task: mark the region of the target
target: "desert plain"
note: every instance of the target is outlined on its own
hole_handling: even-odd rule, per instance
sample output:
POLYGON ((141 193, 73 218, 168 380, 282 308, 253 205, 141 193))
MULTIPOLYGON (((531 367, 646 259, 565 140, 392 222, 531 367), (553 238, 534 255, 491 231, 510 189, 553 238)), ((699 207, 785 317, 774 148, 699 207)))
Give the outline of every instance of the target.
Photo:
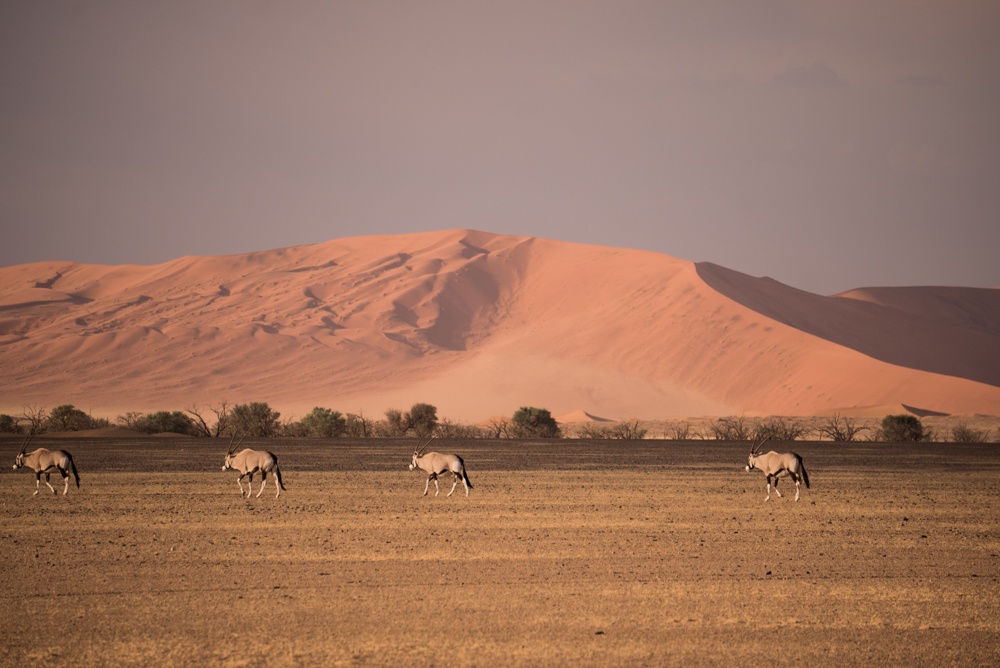
MULTIPOLYGON (((1000 449, 997 445, 795 442, 813 482, 796 503, 789 494, 766 503, 763 476, 743 471, 747 444, 725 442, 468 440, 438 444, 464 456, 474 488, 468 498, 444 480, 441 495, 423 497, 424 475, 407 470, 413 439, 270 439, 262 446, 278 454, 287 489, 276 499, 271 481, 260 498, 242 499, 233 472, 222 472, 223 441, 191 438, 38 439, 35 444, 74 452, 82 487, 33 497, 34 475, 5 467, 0 492, 4 568, 0 572, 3 665, 166 665, 267 666, 360 665, 601 665, 992 665, 1000 650, 1000 449)), ((19 440, 5 437, 0 446, 12 462, 19 440)))

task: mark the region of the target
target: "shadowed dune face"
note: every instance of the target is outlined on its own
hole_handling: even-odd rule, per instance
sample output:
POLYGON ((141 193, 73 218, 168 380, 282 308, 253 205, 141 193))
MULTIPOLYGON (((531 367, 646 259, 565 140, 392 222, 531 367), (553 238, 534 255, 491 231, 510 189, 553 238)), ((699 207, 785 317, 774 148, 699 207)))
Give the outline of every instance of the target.
POLYGON ((825 297, 798 290, 766 278, 754 278, 708 263, 698 263, 698 273, 707 285, 730 299, 778 322, 893 365, 972 380, 1000 386, 1000 291, 966 288, 920 288, 867 290, 830 297, 825 297))
POLYGON ((96 415, 265 400, 287 417, 300 416, 316 405, 380 416, 385 409, 430 401, 448 418, 475 421, 527 405, 546 406, 556 414, 577 410, 614 418, 741 413, 814 414, 845 406, 907 405, 947 413, 995 412, 1000 403, 1000 366, 994 291, 951 289, 936 292, 942 302, 930 313, 917 295, 871 291, 826 298, 708 264, 695 264, 659 254, 461 230, 419 234, 362 237, 236 256, 182 258, 162 265, 113 267, 54 262, 0 268, 0 360, 7 375, 0 411, 18 413, 25 404, 73 404, 96 415))

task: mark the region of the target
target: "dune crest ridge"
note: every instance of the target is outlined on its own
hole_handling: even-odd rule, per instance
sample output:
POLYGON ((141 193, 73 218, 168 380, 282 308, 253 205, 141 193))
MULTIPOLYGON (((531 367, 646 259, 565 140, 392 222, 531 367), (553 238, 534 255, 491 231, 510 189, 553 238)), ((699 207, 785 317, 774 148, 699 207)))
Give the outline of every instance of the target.
POLYGON ((0 361, 6 375, 0 411, 17 415, 26 404, 52 406, 67 403, 109 418, 126 411, 177 410, 196 405, 266 401, 287 417, 300 417, 317 405, 373 416, 420 401, 435 404, 441 416, 471 422, 529 405, 549 408, 554 415, 570 412, 652 419, 742 413, 815 415, 840 407, 907 405, 944 413, 997 413, 1000 406, 1000 324, 995 316, 998 291, 958 288, 867 289, 827 298, 702 262, 698 264, 656 253, 460 229, 412 234, 357 237, 240 255, 182 258, 155 266, 110 266, 47 262, 0 268, 0 361))

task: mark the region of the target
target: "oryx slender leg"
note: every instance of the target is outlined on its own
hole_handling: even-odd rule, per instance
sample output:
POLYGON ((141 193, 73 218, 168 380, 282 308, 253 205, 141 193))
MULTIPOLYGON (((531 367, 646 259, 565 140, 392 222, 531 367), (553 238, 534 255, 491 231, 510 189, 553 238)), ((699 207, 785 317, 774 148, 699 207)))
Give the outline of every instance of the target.
POLYGON ((455 473, 455 479, 452 487, 450 491, 447 496, 450 497, 453 493, 455 490, 460 479, 459 474, 455 473))
POLYGON ((46 484, 53 493, 53 494, 57 494, 57 492, 54 487, 50 484, 50 473, 45 471, 44 475, 46 484))
POLYGON ((33 495, 34 496, 38 494, 40 490, 41 473, 40 472, 36 472, 36 489, 33 495))
POLYGON ((775 476, 774 479, 774 491, 776 495, 781 499, 782 495, 778 489, 779 476, 775 476))
POLYGON ((241 499, 244 495, 244 491, 242 485, 242 480, 244 476, 245 475, 240 475, 237 479, 238 484, 240 489, 241 497, 241 499))
POLYGON ((799 483, 798 479, 796 479, 795 482, 796 493, 795 494, 795 501, 798 501, 800 496, 799 483))
POLYGON ((261 485, 259 490, 255 498, 259 498, 263 492, 266 486, 266 482, 267 474, 265 470, 261 470, 261 485))
POLYGON ((278 475, 276 474, 275 473, 274 480, 274 485, 276 489, 276 497, 277 499, 280 495, 281 487, 279 483, 278 475))
POLYGON ((425 489, 423 493, 425 497, 428 493, 429 485, 432 476, 428 476, 427 480, 425 482, 425 489))
POLYGON ((63 476, 64 482, 64 496, 68 494, 69 482, 69 473, 64 470, 60 470, 63 476))

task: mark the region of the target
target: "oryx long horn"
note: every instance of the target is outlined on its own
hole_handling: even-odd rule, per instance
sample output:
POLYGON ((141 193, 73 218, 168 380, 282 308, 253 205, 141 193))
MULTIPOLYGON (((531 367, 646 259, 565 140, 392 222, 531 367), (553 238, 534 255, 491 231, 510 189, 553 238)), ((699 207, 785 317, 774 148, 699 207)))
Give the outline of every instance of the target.
POLYGON ((771 435, 764 438, 759 440, 755 439, 754 444, 751 450, 751 454, 754 455, 758 454, 759 450, 767 441, 771 439, 771 435))
POLYGON ((432 435, 431 437, 427 439, 427 441, 419 445, 417 452, 418 455, 422 454, 427 445, 433 440, 434 436, 432 435))
POLYGON ((34 426, 26 437, 22 444, 20 448, 19 455, 24 453, 27 446, 33 438, 35 431, 34 426))
POLYGON ((236 436, 234 433, 231 439, 228 454, 233 454, 237 448, 241 445, 244 440, 249 433, 248 429, 240 438, 234 447, 233 442, 236 436))

